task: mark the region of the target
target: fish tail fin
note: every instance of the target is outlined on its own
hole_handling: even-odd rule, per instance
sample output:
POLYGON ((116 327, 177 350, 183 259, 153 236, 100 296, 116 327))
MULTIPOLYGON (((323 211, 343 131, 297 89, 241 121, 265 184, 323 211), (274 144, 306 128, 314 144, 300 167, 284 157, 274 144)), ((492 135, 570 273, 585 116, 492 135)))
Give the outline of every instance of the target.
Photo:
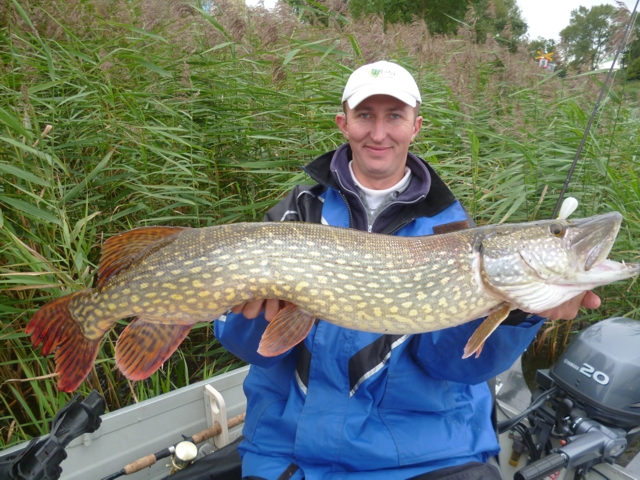
POLYGON ((46 304, 34 314, 26 328, 26 333, 31 335, 31 343, 35 348, 42 343, 42 354, 46 356, 55 351, 54 358, 58 375, 58 387, 61 391, 70 392, 76 389, 89 373, 96 358, 103 334, 95 338, 87 338, 80 323, 74 316, 69 308, 71 302, 92 295, 92 290, 84 290, 60 298, 46 304))
POLYGON ((155 372, 175 351, 194 325, 158 323, 140 316, 129 324, 119 337, 116 346, 116 364, 125 377, 131 380, 141 380, 145 379, 155 372))

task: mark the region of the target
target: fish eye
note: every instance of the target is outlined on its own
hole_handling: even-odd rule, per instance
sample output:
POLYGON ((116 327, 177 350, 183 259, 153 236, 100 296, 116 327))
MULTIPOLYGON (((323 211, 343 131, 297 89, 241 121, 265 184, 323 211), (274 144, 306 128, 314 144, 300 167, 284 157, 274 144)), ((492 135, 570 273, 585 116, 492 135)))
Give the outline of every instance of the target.
POLYGON ((563 236, 565 232, 565 228, 563 225, 559 224, 552 224, 550 227, 550 232, 553 236, 557 237, 561 237, 563 236))

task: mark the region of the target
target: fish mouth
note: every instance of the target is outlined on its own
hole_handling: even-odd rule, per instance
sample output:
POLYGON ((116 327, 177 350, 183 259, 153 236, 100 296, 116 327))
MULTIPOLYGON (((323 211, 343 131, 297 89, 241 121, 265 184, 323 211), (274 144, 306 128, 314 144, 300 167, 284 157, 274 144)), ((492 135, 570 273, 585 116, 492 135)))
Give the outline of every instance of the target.
MULTIPOLYGON (((584 259, 583 267, 586 272, 596 265, 602 264, 607 259, 620 228, 622 220, 622 215, 617 212, 610 212, 608 213, 587 218, 574 220, 569 222, 570 227, 569 240, 571 248, 579 258, 584 259)), ((609 270, 612 268, 610 264, 605 270, 609 270)))

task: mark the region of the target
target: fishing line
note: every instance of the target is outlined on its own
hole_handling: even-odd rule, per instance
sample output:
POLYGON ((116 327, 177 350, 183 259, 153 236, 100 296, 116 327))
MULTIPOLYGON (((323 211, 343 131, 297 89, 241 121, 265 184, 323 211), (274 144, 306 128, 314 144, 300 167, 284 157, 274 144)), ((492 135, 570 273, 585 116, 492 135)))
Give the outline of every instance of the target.
POLYGON ((556 218, 572 176, 574 170, 579 159, 595 117, 600 107, 601 102, 614 69, 618 57, 626 45, 631 25, 635 23, 636 17, 636 13, 640 0, 637 0, 626 27, 623 36, 617 49, 612 63, 595 105, 571 166, 555 207, 551 218, 556 218))

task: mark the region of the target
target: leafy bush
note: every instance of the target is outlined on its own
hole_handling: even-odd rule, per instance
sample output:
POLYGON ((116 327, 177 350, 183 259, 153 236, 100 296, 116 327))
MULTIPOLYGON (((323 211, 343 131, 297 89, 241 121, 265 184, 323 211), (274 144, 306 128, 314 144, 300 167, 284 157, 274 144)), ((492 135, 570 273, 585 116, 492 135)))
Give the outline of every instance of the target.
POLYGON ((627 80, 640 80, 640 57, 638 57, 631 63, 627 69, 627 80))

